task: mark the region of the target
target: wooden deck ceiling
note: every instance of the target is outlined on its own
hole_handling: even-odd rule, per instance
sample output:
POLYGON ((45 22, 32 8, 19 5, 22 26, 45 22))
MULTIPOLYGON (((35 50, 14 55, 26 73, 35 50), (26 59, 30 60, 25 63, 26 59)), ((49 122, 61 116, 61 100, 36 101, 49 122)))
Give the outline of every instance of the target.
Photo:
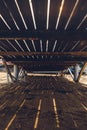
POLYGON ((61 70, 66 68, 80 61, 87 61, 87 0, 10 0, 12 1, 6 0, 1 0, 0 3, 0 55, 5 58, 6 61, 10 61, 21 66, 30 71, 32 68, 32 64, 35 64, 34 65, 33 69, 40 70, 46 70, 50 67, 51 70, 61 70), (29 65, 24 65, 27 61, 29 65), (55 68, 55 62, 57 62, 57 66, 55 68), (67 62, 64 65, 63 62, 67 62), (45 63, 43 67, 42 63, 45 63), (59 64, 62 63, 62 65, 59 64))

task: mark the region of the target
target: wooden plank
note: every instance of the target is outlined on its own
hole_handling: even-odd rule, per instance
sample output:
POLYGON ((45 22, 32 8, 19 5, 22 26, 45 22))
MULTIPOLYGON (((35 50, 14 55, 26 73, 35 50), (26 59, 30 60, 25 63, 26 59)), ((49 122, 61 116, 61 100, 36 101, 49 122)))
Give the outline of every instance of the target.
POLYGON ((26 52, 28 51, 24 52, 20 51, 18 52, 10 51, 6 52, 2 51, 0 53, 1 56, 23 56, 24 55, 25 56, 30 55, 28 56, 37 55, 45 55, 49 56, 47 55, 54 56, 81 56, 82 58, 82 56, 86 57, 87 56, 87 52, 83 51, 85 52, 78 52, 80 51, 74 52, 26 52))
POLYGON ((86 87, 84 88, 80 83, 79 85, 60 77, 49 77, 31 76, 27 77, 27 84, 22 82, 8 85, 2 89, 1 88, 0 97, 0 126, 1 130, 5 130, 9 123, 9 130, 19 129, 26 130, 30 130, 36 129, 40 130, 42 129, 49 130, 47 129, 56 130, 68 130, 66 129, 75 130, 86 130, 87 128, 87 92, 86 94, 87 89, 86 87), (23 102, 23 99, 27 101, 23 104, 21 106, 22 101, 23 102), (16 112, 16 116, 17 117, 13 118, 15 114, 16 112), (21 104, 20 110, 19 108, 21 104), (38 119, 37 121, 35 120, 38 119))
POLYGON ((78 52, 26 52, 28 51, 24 52, 20 51, 18 52, 10 51, 6 52, 2 51, 0 53, 1 56, 8 56, 6 55, 13 56, 23 56, 24 55, 25 56, 30 55, 28 56, 37 55, 44 55, 57 56, 78 56, 83 57, 81 56, 86 57, 87 57, 87 52, 85 51, 81 52, 77 51, 78 52))
POLYGON ((8 31, 0 31, 0 40, 16 40, 14 39, 19 40, 23 40, 21 39, 30 40, 37 40, 43 39, 46 40, 44 39, 48 40, 46 39, 54 40, 52 39, 61 40, 87 40, 87 31, 55 31, 57 30, 49 31, 27 31, 29 30, 23 31, 14 31, 10 30, 8 31))
MULTIPOLYGON (((53 62, 58 61, 63 62, 67 61, 67 62, 71 61, 70 62, 72 61, 78 63, 81 61, 82 63, 82 61, 86 62, 87 61, 87 57, 82 57, 84 56, 80 57, 82 56, 76 57, 78 56, 71 56, 73 57, 69 56, 62 56, 56 57, 58 56, 53 56, 53 58, 51 59, 47 59, 48 62, 52 61, 53 62)), ((12 63, 17 61, 18 62, 23 61, 21 62, 32 61, 36 61, 34 62, 40 61, 41 63, 41 61, 45 62, 46 60, 45 56, 43 59, 38 59, 38 61, 35 57, 35 59, 26 57, 27 58, 24 58, 21 56, 22 57, 18 56, 16 58, 12 57, 5 57, 7 56, 4 57, 6 61, 11 62, 12 62, 12 63)))
POLYGON ((12 81, 13 82, 15 81, 13 80, 14 78, 10 71, 8 66, 5 60, 3 59, 2 58, 3 62, 4 67, 5 66, 7 73, 10 77, 12 81))
POLYGON ((54 61, 24 61, 26 62, 20 61, 15 61, 12 63, 19 65, 21 65, 25 63, 25 65, 33 65, 31 66, 36 65, 51 65, 49 64, 54 65, 74 65, 78 62, 74 62, 70 61, 72 62, 66 61, 67 62, 54 61))

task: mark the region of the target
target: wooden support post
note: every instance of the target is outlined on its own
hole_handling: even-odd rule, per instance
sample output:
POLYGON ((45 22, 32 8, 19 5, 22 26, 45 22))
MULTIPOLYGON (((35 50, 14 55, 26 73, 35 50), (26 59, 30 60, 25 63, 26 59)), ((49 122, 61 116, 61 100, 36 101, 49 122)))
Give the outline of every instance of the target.
POLYGON ((21 77, 24 82, 26 82, 26 73, 24 69, 22 69, 22 77, 21 77))
POLYGON ((18 78, 20 79, 18 80, 22 80, 23 78, 23 68, 21 68, 19 72, 18 78))
POLYGON ((19 69, 17 65, 14 65, 14 76, 17 82, 18 78, 19 69))
POLYGON ((24 69, 22 68, 21 68, 18 74, 18 79, 21 80, 26 81, 26 73, 24 69))
POLYGON ((85 62, 81 70, 77 79, 77 81, 78 83, 80 79, 86 66, 87 66, 87 62, 85 62))
POLYGON ((9 84, 9 74, 7 72, 7 81, 9 84))
POLYGON ((24 82, 26 82, 26 74, 25 70, 23 71, 24 75, 24 82))
POLYGON ((64 77, 64 75, 63 71, 61 71, 60 76, 63 77, 64 77))
POLYGON ((77 63, 75 66, 74 77, 74 81, 77 82, 79 81, 77 80, 79 75, 79 65, 77 63))
POLYGON ((14 82, 13 77, 10 71, 9 67, 8 67, 6 62, 5 59, 2 59, 3 63, 4 67, 5 66, 7 73, 10 77, 12 82, 14 82))
POLYGON ((73 80, 74 80, 74 76, 69 67, 68 70, 73 80))
POLYGON ((18 80, 20 80, 22 76, 22 69, 23 68, 19 69, 18 78, 18 80))

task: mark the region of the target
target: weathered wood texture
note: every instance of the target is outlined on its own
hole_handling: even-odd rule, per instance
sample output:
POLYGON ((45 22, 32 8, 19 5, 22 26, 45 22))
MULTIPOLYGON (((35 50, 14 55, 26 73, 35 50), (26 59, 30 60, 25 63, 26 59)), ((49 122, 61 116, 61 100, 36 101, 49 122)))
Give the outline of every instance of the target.
POLYGON ((58 77, 34 77, 32 76, 28 78, 28 82, 26 83, 21 83, 11 84, 0 90, 0 129, 3 130, 34 130, 34 126, 36 130, 87 130, 87 86, 85 87, 81 84, 76 84, 68 81, 68 80, 58 77), (37 123, 36 123, 36 116, 38 120, 37 123), (36 124, 36 126, 35 127, 35 122, 36 124))

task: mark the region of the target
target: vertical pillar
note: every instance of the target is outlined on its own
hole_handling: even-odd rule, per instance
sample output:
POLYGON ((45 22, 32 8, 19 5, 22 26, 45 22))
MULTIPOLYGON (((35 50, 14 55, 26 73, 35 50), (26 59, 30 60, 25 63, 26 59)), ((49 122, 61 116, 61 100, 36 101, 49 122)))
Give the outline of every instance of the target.
POLYGON ((77 64, 75 65, 74 78, 75 82, 78 82, 79 70, 79 65, 77 64))
POLYGON ((18 78, 19 69, 17 65, 14 65, 14 76, 17 82, 18 78))
POLYGON ((7 79, 8 77, 9 75, 12 83, 13 81, 14 83, 13 77, 7 64, 4 58, 3 60, 2 58, 3 64, 5 66, 7 73, 7 79))
POLYGON ((68 68, 68 70, 73 80, 74 80, 74 76, 73 73, 72 73, 70 68, 68 68))
POLYGON ((63 71, 61 71, 60 76, 63 77, 64 75, 63 71))
POLYGON ((23 70, 24 82, 26 82, 26 74, 25 70, 23 70))
POLYGON ((7 81, 9 84, 9 74, 7 72, 7 81))

